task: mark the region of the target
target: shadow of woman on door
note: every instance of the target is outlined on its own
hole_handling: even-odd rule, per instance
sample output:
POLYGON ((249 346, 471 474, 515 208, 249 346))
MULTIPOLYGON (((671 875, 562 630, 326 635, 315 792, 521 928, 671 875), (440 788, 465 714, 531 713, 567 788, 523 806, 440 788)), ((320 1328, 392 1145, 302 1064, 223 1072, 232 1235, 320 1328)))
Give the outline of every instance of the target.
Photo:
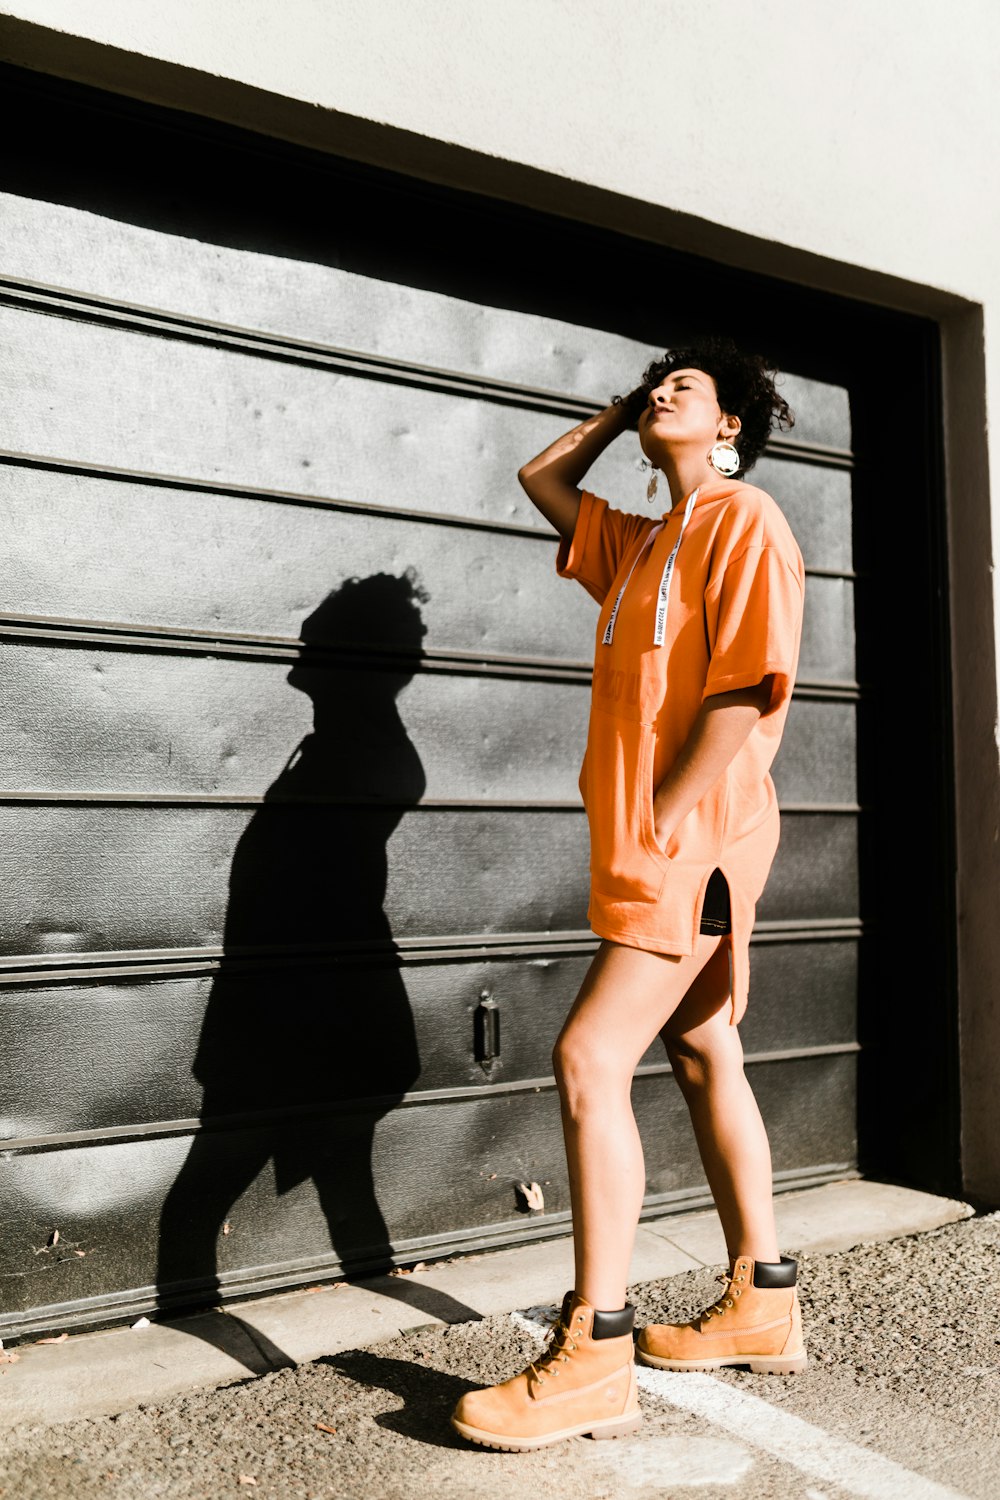
MULTIPOLYGON (((232 863, 221 966, 211 986, 192 1071, 204 1091, 198 1129, 186 1159, 164 1202, 159 1228, 156 1302, 162 1316, 216 1304, 231 1280, 264 1293, 292 1281, 330 1275, 330 1244, 343 1274, 379 1275, 393 1266, 390 1234, 376 1194, 372 1160, 374 1127, 415 1084, 421 1072, 415 1026, 386 910, 387 844, 407 809, 418 803, 427 785, 422 763, 398 713, 397 696, 411 680, 426 629, 418 605, 428 597, 409 573, 348 580, 303 621, 303 653, 286 680, 312 700, 314 724, 270 787, 239 838, 232 863), (328 1227, 328 1240, 314 1206, 317 1196, 328 1227)), ((379 1288, 446 1320, 478 1316, 434 1289, 395 1278, 379 1288)), ((271 1365, 288 1361, 254 1329, 251 1341, 271 1365)), ((187 1327, 214 1342, 222 1319, 199 1319, 187 1327)))

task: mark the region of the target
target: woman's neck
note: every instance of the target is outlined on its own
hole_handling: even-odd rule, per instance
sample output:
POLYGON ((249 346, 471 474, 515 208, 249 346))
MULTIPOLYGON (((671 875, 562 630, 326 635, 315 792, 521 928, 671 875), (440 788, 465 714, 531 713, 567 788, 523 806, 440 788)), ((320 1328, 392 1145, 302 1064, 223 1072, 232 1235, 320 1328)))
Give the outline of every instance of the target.
POLYGON ((695 488, 718 481, 721 476, 705 458, 696 458, 690 454, 684 454, 675 458, 668 456, 660 466, 667 480, 671 499, 670 509, 676 508, 695 488))

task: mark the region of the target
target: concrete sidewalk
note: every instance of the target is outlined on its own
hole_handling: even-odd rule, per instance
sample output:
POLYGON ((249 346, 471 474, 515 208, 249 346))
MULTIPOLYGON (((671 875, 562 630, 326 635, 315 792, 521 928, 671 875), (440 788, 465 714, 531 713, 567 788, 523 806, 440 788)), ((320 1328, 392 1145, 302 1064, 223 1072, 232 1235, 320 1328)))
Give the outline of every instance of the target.
MULTIPOLYGON (((347 1350, 368 1348, 405 1332, 463 1322, 525 1306, 555 1302, 572 1283, 572 1246, 569 1237, 519 1248, 442 1261, 415 1272, 274 1295, 176 1321, 71 1336, 59 1344, 24 1343, 10 1350, 18 1359, 0 1365, 0 1429, 24 1423, 46 1424, 119 1412, 193 1390, 217 1387, 347 1350)), ((856 1179, 774 1196, 779 1243, 784 1253, 837 1251, 932 1229, 974 1214, 970 1204, 888 1184, 856 1179)), ((727 1253, 717 1214, 710 1210, 642 1222, 638 1231, 629 1282, 654 1281, 694 1269, 726 1265, 727 1253)))

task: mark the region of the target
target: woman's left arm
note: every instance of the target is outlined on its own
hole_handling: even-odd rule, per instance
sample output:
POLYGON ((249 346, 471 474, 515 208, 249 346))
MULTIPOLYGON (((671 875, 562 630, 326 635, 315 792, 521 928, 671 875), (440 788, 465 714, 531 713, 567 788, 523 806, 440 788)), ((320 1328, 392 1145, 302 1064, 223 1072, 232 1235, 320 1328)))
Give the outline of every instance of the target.
POLYGON ((766 677, 754 687, 713 694, 703 702, 690 732, 675 761, 654 793, 654 822, 657 841, 663 849, 676 828, 725 770, 747 738, 772 696, 771 677, 766 677))

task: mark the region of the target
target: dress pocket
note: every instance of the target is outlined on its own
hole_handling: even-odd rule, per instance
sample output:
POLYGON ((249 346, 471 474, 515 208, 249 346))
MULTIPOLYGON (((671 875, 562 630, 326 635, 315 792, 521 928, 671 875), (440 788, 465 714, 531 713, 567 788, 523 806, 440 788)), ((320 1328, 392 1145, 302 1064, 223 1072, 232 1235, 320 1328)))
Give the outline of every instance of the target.
POLYGON ((649 852, 664 870, 670 865, 671 859, 657 841, 655 829, 654 787, 653 776, 655 753, 655 728, 647 724, 640 724, 642 736, 642 769, 640 782, 643 795, 642 822, 644 839, 649 852))
POLYGON ((592 716, 588 744, 585 800, 590 828, 592 885, 607 896, 617 901, 658 901, 671 861, 655 840, 653 809, 653 766, 655 729, 648 724, 595 711, 592 716))

